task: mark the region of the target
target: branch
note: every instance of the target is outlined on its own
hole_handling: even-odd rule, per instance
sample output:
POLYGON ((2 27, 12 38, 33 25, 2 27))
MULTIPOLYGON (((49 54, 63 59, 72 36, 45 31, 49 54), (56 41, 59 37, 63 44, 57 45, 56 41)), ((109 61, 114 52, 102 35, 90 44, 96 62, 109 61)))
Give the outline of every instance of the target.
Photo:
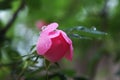
POLYGON ((24 9, 24 0, 22 0, 20 5, 18 9, 17 9, 13 15, 13 16, 10 21, 9 21, 5 27, 6 28, 3 28, 0 32, 0 37, 4 38, 4 37, 6 33, 10 28, 13 24, 17 18, 18 14, 23 7, 24 9))

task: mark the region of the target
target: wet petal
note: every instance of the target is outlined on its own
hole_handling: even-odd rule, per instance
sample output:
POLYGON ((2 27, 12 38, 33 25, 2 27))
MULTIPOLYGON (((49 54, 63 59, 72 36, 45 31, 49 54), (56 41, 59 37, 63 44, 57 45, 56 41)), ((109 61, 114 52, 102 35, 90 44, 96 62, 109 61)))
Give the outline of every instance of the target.
POLYGON ((72 42, 65 32, 61 30, 59 30, 62 34, 67 43, 72 44, 72 42))
POLYGON ((60 35, 56 37, 51 39, 52 41, 52 46, 51 47, 45 54, 46 59, 47 59, 52 62, 56 62, 60 60, 60 59, 64 57, 64 56, 67 52, 69 49, 69 45, 65 40, 62 35, 61 33, 60 35))
POLYGON ((51 46, 52 43, 50 39, 47 35, 43 34, 41 34, 38 40, 36 47, 37 49, 37 53, 40 55, 44 55, 44 53, 46 53, 51 46))
POLYGON ((73 55, 73 47, 74 46, 70 45, 70 49, 68 53, 65 54, 65 58, 71 61, 72 61, 73 55))
POLYGON ((66 58, 71 61, 73 56, 73 49, 72 42, 65 32, 64 33, 61 29, 60 31, 62 34, 62 35, 66 41, 69 45, 70 47, 68 53, 65 54, 65 58, 66 58))
POLYGON ((55 29, 59 26, 58 25, 57 23, 52 23, 48 25, 43 31, 44 33, 48 33, 52 31, 57 30, 55 29))
POLYGON ((60 31, 58 30, 57 30, 50 32, 49 35, 50 38, 54 38, 60 35, 60 31))

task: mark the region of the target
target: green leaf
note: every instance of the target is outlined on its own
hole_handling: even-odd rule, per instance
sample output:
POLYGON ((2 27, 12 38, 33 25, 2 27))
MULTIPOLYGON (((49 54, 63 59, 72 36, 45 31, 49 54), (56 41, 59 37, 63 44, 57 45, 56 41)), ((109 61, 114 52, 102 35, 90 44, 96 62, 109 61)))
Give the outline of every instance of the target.
POLYGON ((108 35, 107 34, 107 33, 96 30, 96 28, 95 27, 91 28, 90 29, 82 26, 77 26, 79 27, 75 27, 68 30, 70 35, 70 36, 78 38, 85 39, 98 38, 102 38, 108 35))
POLYGON ((33 45, 30 50, 30 54, 31 54, 36 52, 36 45, 33 45))

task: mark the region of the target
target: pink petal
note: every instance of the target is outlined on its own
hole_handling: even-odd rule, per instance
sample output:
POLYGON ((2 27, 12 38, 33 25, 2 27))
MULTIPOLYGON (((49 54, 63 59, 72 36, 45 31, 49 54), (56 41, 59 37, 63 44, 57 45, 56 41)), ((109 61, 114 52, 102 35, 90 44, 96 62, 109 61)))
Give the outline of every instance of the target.
POLYGON ((62 34, 64 38, 66 41, 67 42, 70 44, 72 44, 72 42, 65 32, 61 30, 59 30, 62 34))
POLYGON ((49 37, 52 38, 56 37, 60 35, 60 31, 58 30, 54 30, 56 31, 53 31, 49 33, 49 37))
POLYGON ((65 58, 71 61, 72 61, 73 53, 73 47, 74 46, 70 45, 70 49, 68 53, 65 54, 65 58))
POLYGON ((39 38, 36 46, 37 50, 37 53, 40 55, 44 55, 48 50, 51 46, 52 43, 50 39, 47 35, 41 33, 40 37, 39 38))
POLYGON ((63 36, 66 41, 70 46, 68 53, 65 54, 65 58, 66 58, 71 61, 73 56, 73 49, 72 42, 65 32, 64 32, 60 30, 60 32, 61 32, 63 36))
POLYGON ((51 39, 52 41, 52 46, 51 47, 45 54, 46 59, 47 59, 52 62, 56 62, 60 60, 60 59, 64 57, 64 56, 67 52, 69 49, 69 44, 67 43, 66 42, 62 35, 63 34, 58 34, 60 35, 56 37, 51 39))
POLYGON ((44 33, 48 33, 52 31, 57 30, 55 29, 59 26, 58 25, 57 23, 52 23, 48 25, 43 31, 44 33))

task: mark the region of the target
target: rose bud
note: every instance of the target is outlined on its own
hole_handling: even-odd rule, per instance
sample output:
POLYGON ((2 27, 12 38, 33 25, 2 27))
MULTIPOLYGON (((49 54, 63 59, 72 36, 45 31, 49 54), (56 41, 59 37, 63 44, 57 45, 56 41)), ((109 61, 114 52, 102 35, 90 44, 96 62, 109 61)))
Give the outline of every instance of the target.
POLYGON ((42 30, 38 39, 37 44, 36 46, 38 55, 41 55, 45 57, 48 61, 52 62, 56 62, 60 60, 64 57, 69 60, 71 61, 73 56, 73 49, 72 42, 68 36, 67 37, 66 33, 61 30, 55 29, 59 26, 58 25, 57 23, 52 23, 47 26, 45 28, 45 25, 43 29, 42 27, 43 30, 42 30))

